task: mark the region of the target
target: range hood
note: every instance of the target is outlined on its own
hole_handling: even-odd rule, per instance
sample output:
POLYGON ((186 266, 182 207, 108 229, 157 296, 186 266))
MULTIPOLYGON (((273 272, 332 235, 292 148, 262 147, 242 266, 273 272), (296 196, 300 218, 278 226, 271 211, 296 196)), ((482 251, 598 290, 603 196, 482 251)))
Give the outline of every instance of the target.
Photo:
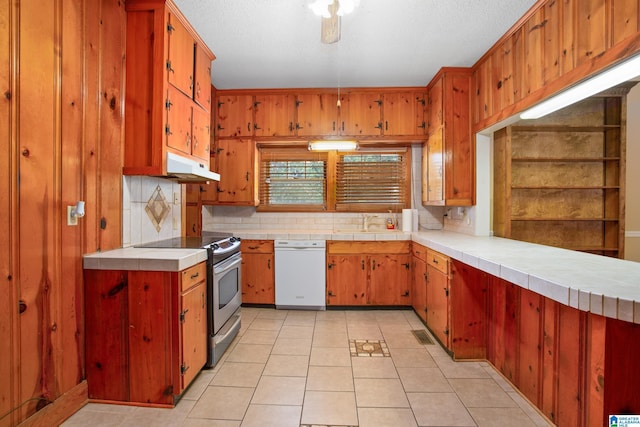
POLYGON ((220 175, 217 173, 211 172, 206 165, 197 162, 185 157, 169 152, 167 155, 167 169, 166 167, 167 178, 171 178, 181 182, 193 182, 216 181, 220 181, 220 175))

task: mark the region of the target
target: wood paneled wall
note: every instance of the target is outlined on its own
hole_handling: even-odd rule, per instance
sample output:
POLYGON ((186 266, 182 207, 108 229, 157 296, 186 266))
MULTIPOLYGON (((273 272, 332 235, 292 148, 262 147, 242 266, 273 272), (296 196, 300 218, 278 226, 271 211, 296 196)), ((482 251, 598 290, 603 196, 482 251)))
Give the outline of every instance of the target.
POLYGON ((4 142, 0 149, 0 342, 0 427, 13 426, 25 420, 34 425, 55 425, 79 408, 87 399, 84 362, 84 308, 82 272, 82 254, 119 247, 121 240, 121 179, 122 157, 125 18, 124 2, 116 0, 1 0, 0 5, 0 80, 2 95, 0 105, 0 132, 4 142), (86 215, 75 228, 67 225, 66 208, 79 200, 86 200, 86 215))
POLYGON ((606 68, 611 64, 640 52, 640 0, 541 0, 508 31, 474 66, 474 131, 480 131, 529 107, 575 83, 606 68))

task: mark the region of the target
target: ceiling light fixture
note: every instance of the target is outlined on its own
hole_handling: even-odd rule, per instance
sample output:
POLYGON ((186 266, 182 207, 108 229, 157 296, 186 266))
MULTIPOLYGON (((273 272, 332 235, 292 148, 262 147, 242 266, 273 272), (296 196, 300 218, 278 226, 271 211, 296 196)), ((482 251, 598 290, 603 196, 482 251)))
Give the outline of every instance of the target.
POLYGON ((327 140, 325 141, 310 141, 308 145, 308 150, 313 151, 330 151, 334 150, 339 151, 355 151, 358 149, 358 145, 357 141, 349 140, 327 140))
POLYGON ((322 17, 321 28, 321 42, 327 44, 335 43, 340 40, 340 17, 353 12, 359 4, 360 0, 314 0, 309 6, 315 15, 322 17))
POLYGON ((579 101, 636 77, 640 74, 640 55, 638 55, 610 68, 601 73, 578 84, 521 113, 520 119, 537 119, 579 101))

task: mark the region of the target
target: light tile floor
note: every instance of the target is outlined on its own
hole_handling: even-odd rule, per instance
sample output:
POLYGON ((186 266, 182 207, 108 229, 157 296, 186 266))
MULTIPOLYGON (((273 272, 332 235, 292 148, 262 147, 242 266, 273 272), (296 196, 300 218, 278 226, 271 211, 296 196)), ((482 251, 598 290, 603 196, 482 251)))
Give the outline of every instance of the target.
POLYGON ((410 331, 425 328, 416 315, 410 310, 328 311, 306 311, 242 308, 242 331, 215 368, 202 371, 174 409, 165 409, 89 403, 65 422, 64 427, 89 426, 93 427, 116 426, 246 427, 346 426, 374 427, 457 426, 550 426, 548 422, 486 362, 456 362, 437 344, 421 345, 410 331), (349 339, 386 341, 391 357, 351 357, 349 339))

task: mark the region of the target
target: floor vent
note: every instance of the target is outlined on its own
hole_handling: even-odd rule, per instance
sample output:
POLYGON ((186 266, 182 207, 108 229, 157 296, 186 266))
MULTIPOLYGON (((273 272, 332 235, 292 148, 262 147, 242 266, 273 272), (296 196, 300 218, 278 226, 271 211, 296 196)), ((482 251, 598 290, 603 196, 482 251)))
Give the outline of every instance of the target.
POLYGON ((416 338, 421 344, 425 345, 434 344, 434 343, 427 333, 426 330, 413 330, 411 331, 416 338))

